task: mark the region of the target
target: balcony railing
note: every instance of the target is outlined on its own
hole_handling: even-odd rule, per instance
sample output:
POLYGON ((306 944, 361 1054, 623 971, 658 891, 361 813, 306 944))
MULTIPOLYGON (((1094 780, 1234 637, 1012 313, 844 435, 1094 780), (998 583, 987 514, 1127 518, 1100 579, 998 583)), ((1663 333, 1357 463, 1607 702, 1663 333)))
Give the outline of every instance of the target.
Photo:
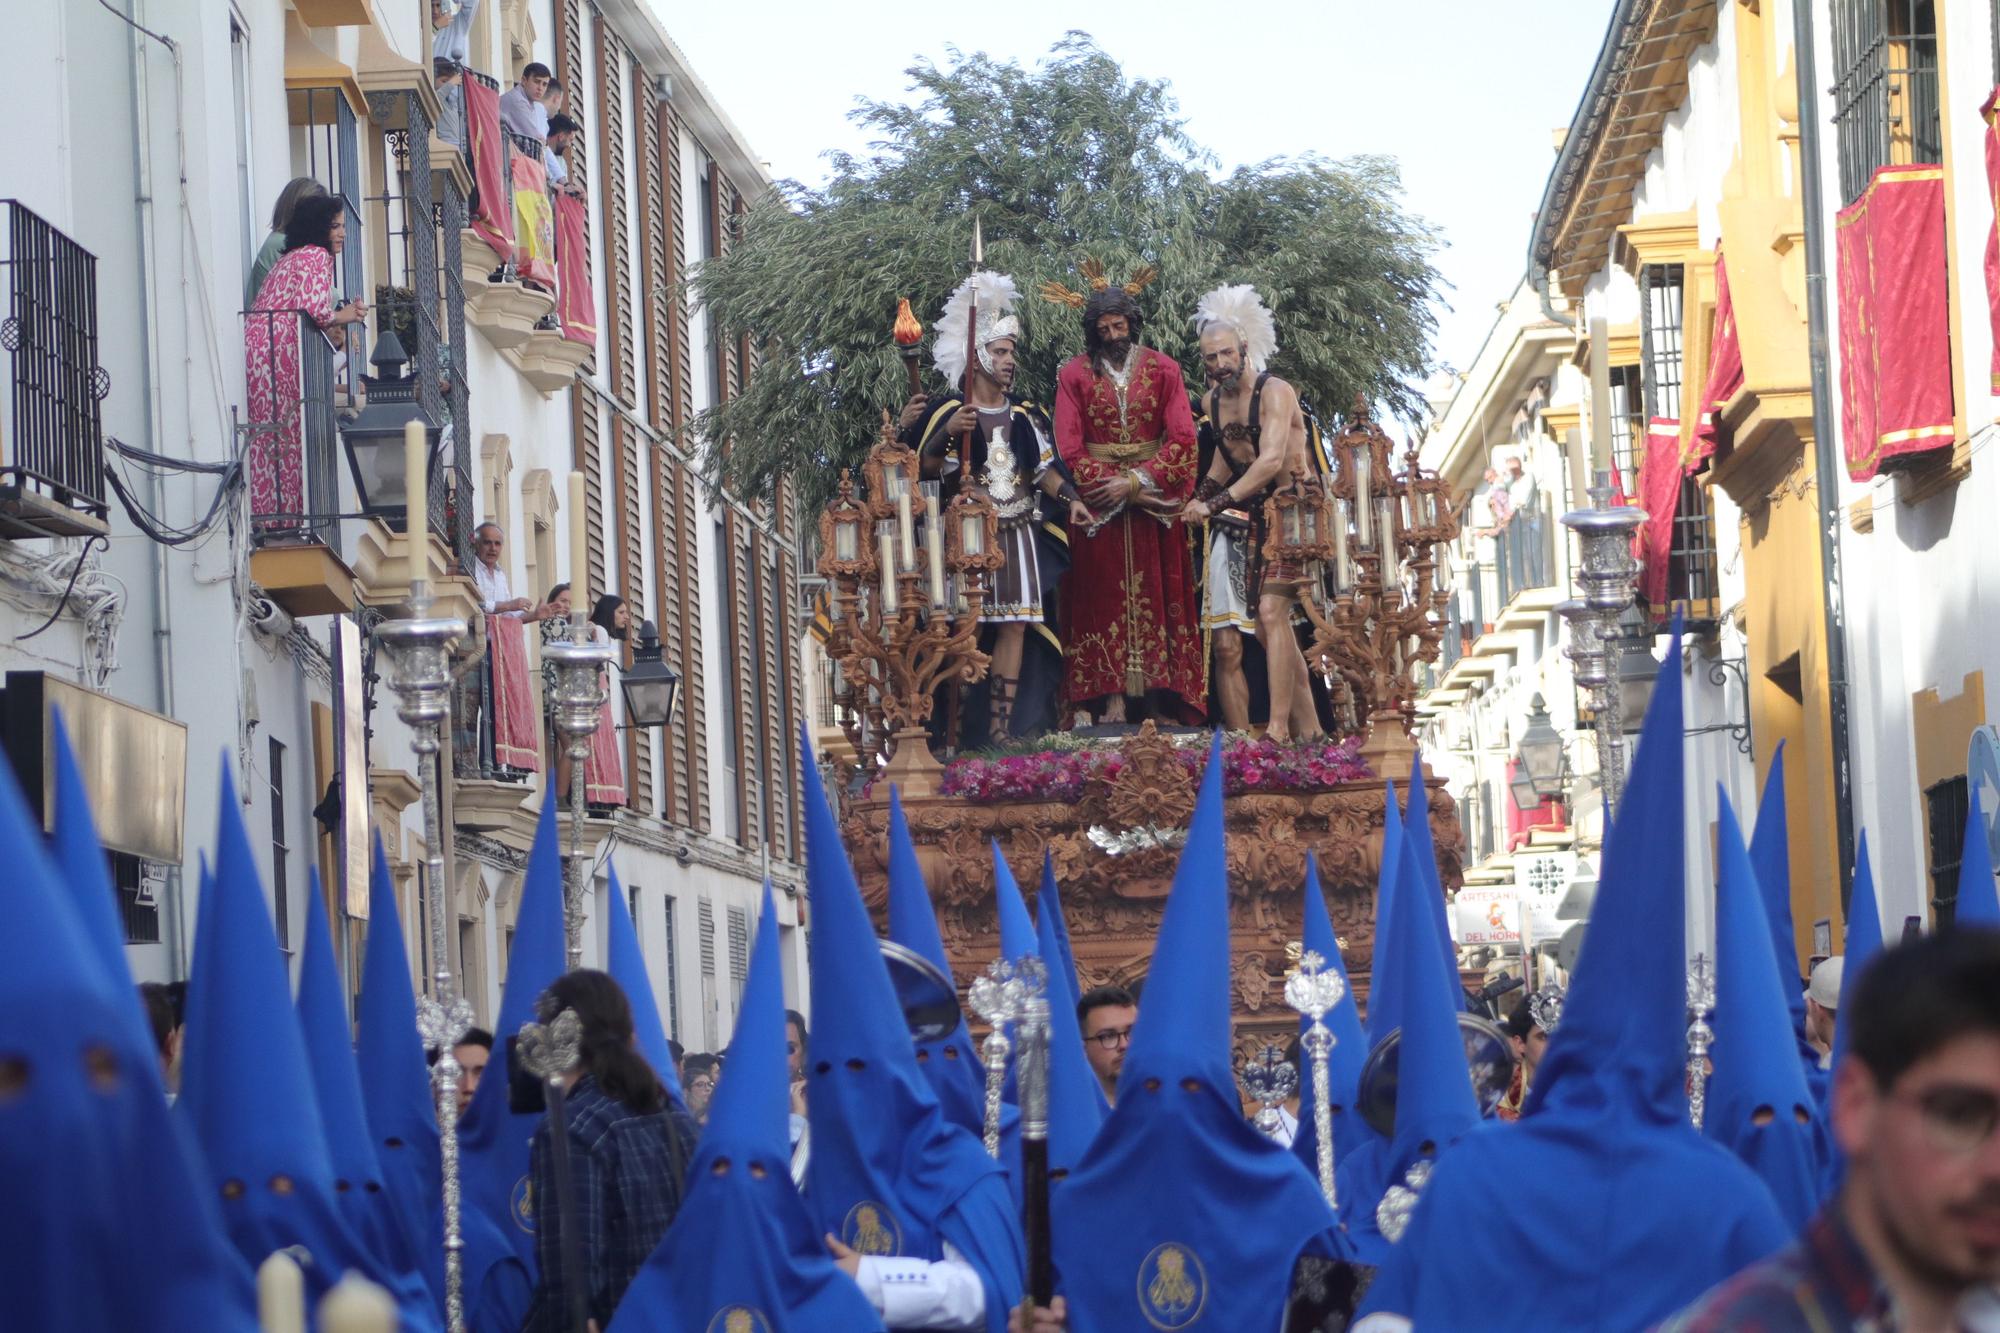
POLYGON ((1524 591, 1553 586, 1555 567, 1553 544, 1555 526, 1544 504, 1538 501, 1512 514, 1494 538, 1494 568, 1498 591, 1498 604, 1503 609, 1524 591))
POLYGON ((0 403, 0 536, 57 536, 103 532, 108 515, 100 402, 109 389, 109 377, 99 364, 95 256, 16 201, 0 199, 0 271, 5 273, 6 310, 0 320, 0 343, 10 358, 9 389, 0 403))
POLYGON ((245 429, 253 538, 259 545, 308 541, 338 550, 340 502, 338 457, 336 360, 354 364, 309 314, 298 309, 242 312, 247 390, 245 429))

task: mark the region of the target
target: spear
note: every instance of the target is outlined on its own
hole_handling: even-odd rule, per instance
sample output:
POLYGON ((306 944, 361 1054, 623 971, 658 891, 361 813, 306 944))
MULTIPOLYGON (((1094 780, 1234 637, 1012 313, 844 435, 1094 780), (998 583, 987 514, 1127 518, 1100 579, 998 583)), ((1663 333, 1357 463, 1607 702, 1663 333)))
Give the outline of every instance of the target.
MULTIPOLYGON (((976 287, 970 294, 968 310, 966 359, 960 390, 963 404, 971 405, 970 377, 977 362, 978 348, 977 331, 978 325, 976 287)), ((960 486, 966 485, 972 476, 970 458, 974 427, 968 427, 958 438, 960 486)), ((983 263, 983 235, 980 220, 975 213, 971 258, 972 271, 976 273, 983 263)))

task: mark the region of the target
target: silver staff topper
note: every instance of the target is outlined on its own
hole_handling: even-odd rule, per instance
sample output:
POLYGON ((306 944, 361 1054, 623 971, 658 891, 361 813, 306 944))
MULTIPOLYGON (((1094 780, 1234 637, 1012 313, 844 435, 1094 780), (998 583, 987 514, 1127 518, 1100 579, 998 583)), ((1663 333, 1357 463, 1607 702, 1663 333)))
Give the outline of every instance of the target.
POLYGON ((1003 958, 994 960, 986 972, 974 979, 967 994, 972 1009, 992 1027, 981 1048, 986 1072, 984 1120, 984 1144, 990 1156, 999 1157, 1001 1093, 1008 1061, 1013 1045, 1007 1029, 1023 1017, 1031 986, 1029 974, 1040 974, 1040 960, 1027 957, 1013 964, 1003 958))
POLYGON ((1286 976, 1285 1001, 1311 1023, 1302 1038, 1303 1048, 1312 1061, 1314 1123, 1317 1142, 1317 1171, 1322 1192, 1330 1207, 1336 1207, 1333 1139, 1331 1121, 1330 1054, 1336 1040, 1322 1020, 1346 993, 1345 981, 1338 970, 1326 970, 1326 959, 1313 950, 1301 950, 1296 967, 1286 976))
POLYGON ((1268 1044, 1263 1046, 1257 1056, 1246 1063, 1238 1077, 1246 1093, 1261 1106, 1254 1119, 1257 1130, 1276 1140, 1282 1129, 1282 1118, 1278 1108, 1298 1091, 1298 1071, 1277 1046, 1268 1044))

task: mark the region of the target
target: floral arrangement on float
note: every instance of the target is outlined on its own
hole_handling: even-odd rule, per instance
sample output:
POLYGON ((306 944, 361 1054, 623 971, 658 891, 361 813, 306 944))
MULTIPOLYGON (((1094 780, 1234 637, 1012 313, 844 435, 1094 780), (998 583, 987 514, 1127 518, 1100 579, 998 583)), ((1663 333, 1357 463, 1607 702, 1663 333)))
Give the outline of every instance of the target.
MULTIPOLYGON (((1108 784, 1117 778, 1127 760, 1116 741, 1088 739, 1062 733, 961 757, 945 764, 938 794, 975 803, 1022 801, 1072 803, 1080 800, 1093 783, 1108 784)), ((1223 758, 1226 795, 1317 791, 1371 778, 1370 768, 1358 755, 1358 740, 1325 738, 1294 742, 1281 742, 1233 732, 1224 738, 1223 758)), ((1208 735, 1204 733, 1176 737, 1176 759, 1196 779, 1206 761, 1208 735)))

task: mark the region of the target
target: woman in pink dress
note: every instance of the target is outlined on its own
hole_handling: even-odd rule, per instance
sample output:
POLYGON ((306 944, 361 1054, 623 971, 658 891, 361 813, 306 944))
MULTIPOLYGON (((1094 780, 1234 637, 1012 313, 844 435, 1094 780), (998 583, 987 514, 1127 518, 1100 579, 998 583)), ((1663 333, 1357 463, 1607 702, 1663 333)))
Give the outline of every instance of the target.
POLYGON ((299 200, 285 234, 285 250, 259 288, 252 314, 245 317, 246 380, 252 421, 271 423, 253 434, 247 465, 253 515, 275 517, 278 521, 258 521, 259 529, 295 529, 306 514, 301 427, 301 322, 296 316, 302 313, 324 332, 365 319, 366 307, 358 300, 335 309, 336 258, 345 246, 345 208, 340 198, 323 195, 299 200))

